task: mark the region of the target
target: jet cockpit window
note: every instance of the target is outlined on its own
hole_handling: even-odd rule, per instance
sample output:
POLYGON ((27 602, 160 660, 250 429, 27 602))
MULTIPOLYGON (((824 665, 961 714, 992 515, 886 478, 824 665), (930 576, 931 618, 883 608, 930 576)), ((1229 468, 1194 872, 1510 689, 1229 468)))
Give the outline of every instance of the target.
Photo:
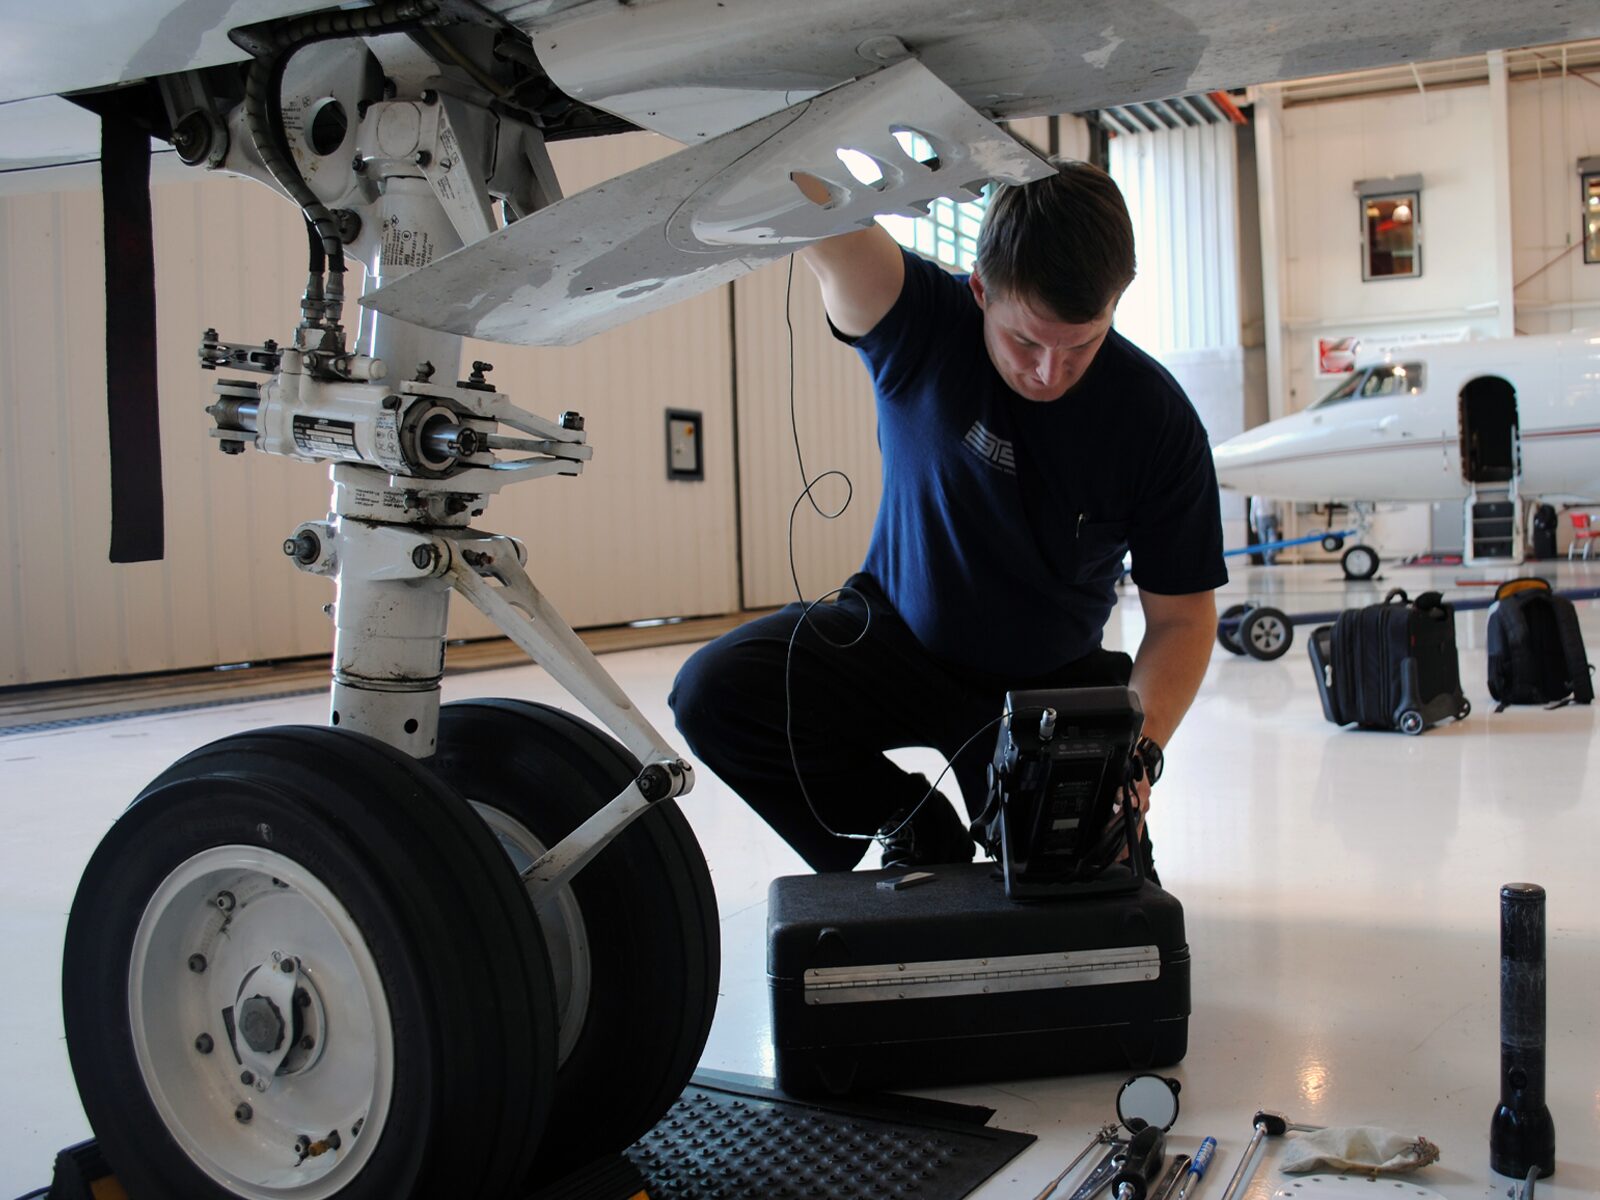
POLYGON ((1360 388, 1362 398, 1401 395, 1415 395, 1421 392, 1424 380, 1424 369, 1421 363, 1379 365, 1373 368, 1360 388))
POLYGON ((1357 396, 1370 374, 1370 370, 1356 370, 1332 391, 1311 407, 1315 409, 1320 409, 1343 402, 1357 396))
POLYGON ((1311 407, 1320 409, 1347 401, 1388 396, 1421 394, 1425 380, 1425 365, 1419 362, 1383 364, 1357 370, 1336 388, 1311 407))

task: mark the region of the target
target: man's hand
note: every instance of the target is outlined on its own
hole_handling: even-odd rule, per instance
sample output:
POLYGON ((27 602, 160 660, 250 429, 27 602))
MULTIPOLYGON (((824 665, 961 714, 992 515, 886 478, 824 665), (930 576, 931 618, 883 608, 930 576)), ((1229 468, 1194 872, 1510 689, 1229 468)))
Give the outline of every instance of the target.
MULTIPOLYGON (((1132 802, 1134 811, 1138 814, 1136 824, 1136 837, 1142 840, 1151 799, 1151 787, 1148 779, 1140 779, 1134 783, 1132 802)), ((1108 832, 1114 830, 1120 832, 1123 826, 1123 804, 1128 803, 1128 793, 1124 789, 1119 796, 1119 803, 1114 807, 1111 820, 1107 827, 1108 832)), ((1128 857, 1128 849, 1125 844, 1117 857, 1116 862, 1126 861, 1128 857)))

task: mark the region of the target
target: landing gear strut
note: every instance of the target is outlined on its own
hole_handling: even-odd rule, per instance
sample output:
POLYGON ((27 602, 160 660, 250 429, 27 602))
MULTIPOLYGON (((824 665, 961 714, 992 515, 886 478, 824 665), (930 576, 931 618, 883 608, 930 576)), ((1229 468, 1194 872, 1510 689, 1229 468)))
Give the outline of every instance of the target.
POLYGON ((330 728, 270 729, 220 740, 183 759, 143 790, 85 868, 69 921, 62 974, 67 1045, 84 1107, 108 1160, 132 1196, 296 1200, 514 1196, 634 1140, 664 1114, 687 1082, 710 1030, 719 966, 717 911, 704 858, 673 799, 693 787, 693 771, 641 714, 526 574, 527 551, 517 540, 471 527, 506 484, 581 471, 591 452, 578 413, 548 419, 517 407, 488 381, 489 363, 456 380, 461 339, 389 320, 365 329, 353 350, 340 323, 345 245, 385 283, 492 229, 496 202, 517 216, 559 196, 539 131, 519 124, 469 78, 420 55, 405 31, 445 9, 403 1, 288 23, 255 39, 260 54, 220 165, 276 185, 301 204, 311 230, 311 272, 293 342, 244 346, 205 332, 200 365, 222 373, 209 411, 220 448, 233 456, 247 449, 330 465, 334 492, 328 515, 287 531, 281 548, 295 567, 336 584, 330 728), (551 709, 504 700, 439 707, 451 593, 467 596, 611 732, 551 709), (334 109, 351 119, 322 128, 340 149, 297 144, 316 130, 283 128, 282 112, 334 109), (314 191, 293 163, 317 160, 314 191), (327 41, 342 28, 372 37, 327 41))

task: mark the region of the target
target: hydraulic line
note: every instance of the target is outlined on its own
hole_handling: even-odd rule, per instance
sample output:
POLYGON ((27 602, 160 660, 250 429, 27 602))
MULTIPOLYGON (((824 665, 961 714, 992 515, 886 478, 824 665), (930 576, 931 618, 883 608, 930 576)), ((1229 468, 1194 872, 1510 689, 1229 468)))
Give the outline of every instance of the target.
POLYGON ((343 305, 344 246, 335 217, 310 188, 294 163, 282 121, 281 88, 286 65, 297 51, 316 42, 397 32, 413 28, 437 11, 435 0, 394 0, 368 9, 326 12, 293 19, 281 24, 258 53, 247 75, 244 103, 246 124, 265 168, 301 209, 320 243, 325 262, 324 311, 338 312, 343 305))

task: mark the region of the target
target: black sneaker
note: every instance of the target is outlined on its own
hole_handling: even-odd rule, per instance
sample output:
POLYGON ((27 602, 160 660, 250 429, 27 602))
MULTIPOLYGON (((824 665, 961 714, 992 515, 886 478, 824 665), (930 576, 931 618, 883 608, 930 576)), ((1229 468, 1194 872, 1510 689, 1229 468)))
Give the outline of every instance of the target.
POLYGON ((879 839, 883 845, 882 866, 886 869, 916 868, 932 865, 962 864, 973 861, 975 846, 967 825, 961 821, 949 801, 942 794, 936 793, 926 799, 907 823, 903 809, 884 824, 879 839))

